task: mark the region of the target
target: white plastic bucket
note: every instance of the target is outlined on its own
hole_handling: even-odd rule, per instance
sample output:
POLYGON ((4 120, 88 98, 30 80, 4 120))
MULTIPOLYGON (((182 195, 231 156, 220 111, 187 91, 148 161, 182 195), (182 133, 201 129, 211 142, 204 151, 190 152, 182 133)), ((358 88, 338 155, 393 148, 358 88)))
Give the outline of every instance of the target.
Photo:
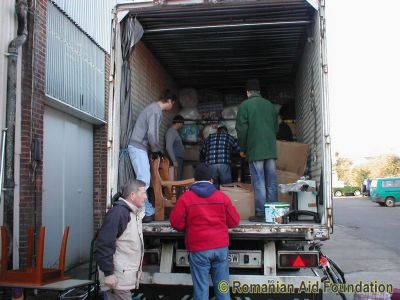
POLYGON ((282 219, 281 217, 288 213, 290 208, 290 204, 286 202, 273 202, 271 203, 267 203, 264 205, 265 209, 265 221, 266 223, 270 223, 277 224, 282 223, 282 219))

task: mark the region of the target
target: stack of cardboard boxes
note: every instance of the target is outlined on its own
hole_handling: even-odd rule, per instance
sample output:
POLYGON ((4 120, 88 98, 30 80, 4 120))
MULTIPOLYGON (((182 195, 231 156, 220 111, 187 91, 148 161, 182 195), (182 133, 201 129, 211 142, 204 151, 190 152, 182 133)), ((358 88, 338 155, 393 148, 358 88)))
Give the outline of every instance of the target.
POLYGON ((254 197, 251 184, 239 183, 233 183, 229 184, 221 185, 220 190, 223 192, 230 198, 233 204, 236 208, 240 216, 240 220, 248 220, 250 216, 254 216, 255 212, 255 204, 254 197))
MULTIPOLYGON (((278 184, 295 183, 304 173, 307 161, 308 144, 293 142, 277 141, 277 147, 278 157, 276 163, 278 184)), ((246 220, 255 213, 255 206, 253 193, 251 184, 237 183, 233 183, 221 186, 221 191, 227 194, 238 211, 242 220, 246 220)), ((293 207, 293 197, 291 193, 278 193, 278 201, 287 202, 293 207)))

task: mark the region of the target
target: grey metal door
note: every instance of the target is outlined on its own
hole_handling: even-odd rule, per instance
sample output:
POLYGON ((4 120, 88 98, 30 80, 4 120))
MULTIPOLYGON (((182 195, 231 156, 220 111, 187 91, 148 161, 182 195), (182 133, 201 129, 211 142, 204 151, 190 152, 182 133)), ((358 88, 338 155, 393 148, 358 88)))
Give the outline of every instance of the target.
POLYGON ((71 266, 87 260, 89 256, 90 242, 93 235, 93 130, 92 125, 69 115, 46 106, 44 119, 43 164, 43 195, 42 216, 43 224, 46 228, 45 249, 44 260, 45 266, 53 266, 58 264, 59 249, 64 227, 70 225, 70 231, 67 250, 66 267, 71 266))

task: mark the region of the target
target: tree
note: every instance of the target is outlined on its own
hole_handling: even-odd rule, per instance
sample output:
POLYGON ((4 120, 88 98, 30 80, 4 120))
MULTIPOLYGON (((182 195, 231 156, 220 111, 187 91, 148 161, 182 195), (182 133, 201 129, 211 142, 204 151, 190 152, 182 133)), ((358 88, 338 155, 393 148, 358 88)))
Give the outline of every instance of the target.
POLYGON ((370 173, 370 177, 372 178, 395 177, 396 177, 400 176, 400 157, 395 155, 381 155, 371 160, 368 164, 368 168, 370 173))
POLYGON ((350 159, 346 158, 340 157, 340 155, 337 151, 335 154, 336 162, 334 165, 335 170, 336 168, 337 175, 339 180, 341 180, 347 184, 351 183, 351 175, 353 167, 353 163, 350 159))
POLYGON ((365 179, 371 178, 370 177, 370 171, 367 167, 363 166, 357 166, 353 168, 352 172, 351 179, 350 183, 352 186, 361 187, 365 179))
POLYGON ((361 187, 364 180, 370 178, 396 177, 400 177, 400 157, 395 155, 383 155, 370 159, 368 162, 361 166, 354 166, 352 161, 348 158, 340 157, 340 153, 335 153, 336 162, 333 166, 337 173, 338 179, 343 181, 346 184, 357 187, 361 187))

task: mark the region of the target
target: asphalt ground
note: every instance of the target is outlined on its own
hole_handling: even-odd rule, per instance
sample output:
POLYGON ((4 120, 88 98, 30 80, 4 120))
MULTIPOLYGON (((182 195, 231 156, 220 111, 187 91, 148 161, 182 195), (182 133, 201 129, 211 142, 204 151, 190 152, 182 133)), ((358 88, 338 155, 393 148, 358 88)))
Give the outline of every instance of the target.
MULTIPOLYGON (((386 207, 382 207, 377 204, 372 202, 368 197, 343 197, 339 198, 334 198, 334 230, 330 240, 326 241, 323 248, 326 254, 339 264, 345 273, 347 282, 351 284, 356 284, 360 282, 367 284, 375 281, 379 284, 391 285, 395 288, 400 288, 400 204, 392 208, 386 207)), ((334 295, 329 295, 328 299, 341 299, 334 295)), ((348 299, 352 299, 352 295, 348 295, 348 299)))

